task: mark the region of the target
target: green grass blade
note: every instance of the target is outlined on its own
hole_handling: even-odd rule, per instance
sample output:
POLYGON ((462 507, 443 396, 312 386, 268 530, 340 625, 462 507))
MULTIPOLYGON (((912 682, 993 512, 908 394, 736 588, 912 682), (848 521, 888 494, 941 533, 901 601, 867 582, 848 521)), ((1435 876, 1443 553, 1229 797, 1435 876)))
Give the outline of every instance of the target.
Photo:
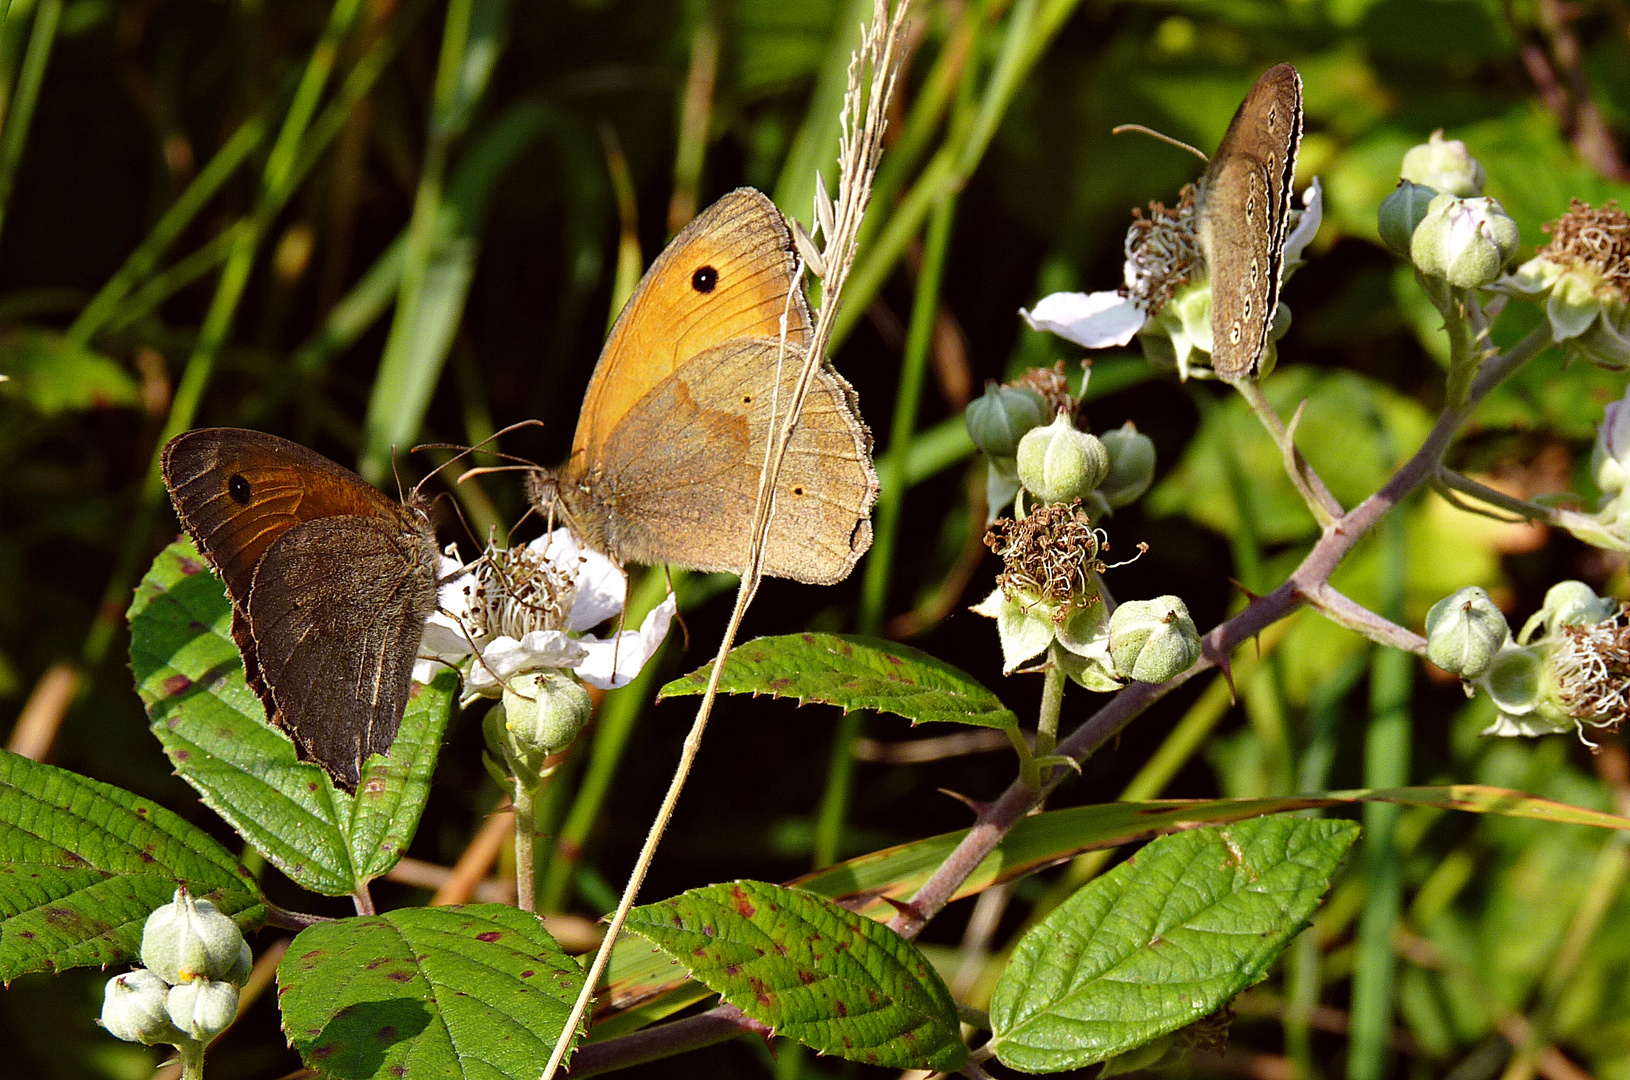
POLYGON ((27 50, 19 73, 14 100, 5 118, 4 131, 0 135, 0 226, 3 224, 18 167, 27 138, 62 11, 62 0, 42 0, 37 10, 27 50))
MULTIPOLYGON (((1364 808, 1364 873, 1367 891, 1359 926, 1352 995, 1352 1021, 1347 1068, 1348 1080, 1380 1080, 1388 1072, 1397 958, 1393 943, 1393 930, 1400 913, 1402 898, 1402 860, 1394 835, 1400 814, 1399 806, 1373 802, 1364 808)), ((1400 787, 1408 782, 1412 731, 1410 707, 1414 657, 1396 649, 1377 649, 1371 667, 1371 715, 1365 743, 1364 779, 1367 787, 1400 787)), ((1383 602, 1379 612, 1389 619, 1401 618, 1408 550, 1402 522, 1396 513, 1384 522, 1380 532, 1383 555, 1381 564, 1383 602)))
POLYGON ((395 314, 368 406, 359 471, 373 482, 381 482, 389 472, 393 449, 404 448, 417 437, 464 309, 476 251, 475 237, 462 234, 438 245, 438 225, 444 212, 444 186, 453 141, 463 132, 474 105, 487 85, 501 38, 507 0, 451 0, 445 20, 427 143, 404 253, 395 314))

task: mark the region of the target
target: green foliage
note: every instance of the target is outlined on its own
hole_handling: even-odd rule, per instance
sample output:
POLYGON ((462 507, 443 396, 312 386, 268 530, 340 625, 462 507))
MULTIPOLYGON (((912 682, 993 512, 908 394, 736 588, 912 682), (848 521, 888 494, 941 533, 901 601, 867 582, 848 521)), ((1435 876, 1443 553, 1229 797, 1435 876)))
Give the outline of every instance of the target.
MULTIPOLYGON (((1017 718, 996 696, 965 673, 917 649, 882 640, 855 635, 804 633, 755 639, 734 648, 728 657, 719 686, 720 693, 782 696, 852 709, 870 709, 904 716, 914 722, 953 722, 1010 730, 1017 726, 1017 718)), ((713 669, 711 663, 661 688, 658 699, 704 693, 713 669)))
POLYGON ((111 359, 44 329, 22 328, 0 335, 0 375, 9 376, 10 382, 0 394, 20 396, 37 414, 47 418, 66 413, 133 405, 139 396, 138 384, 125 369, 111 359))
POLYGON ((991 1008, 992 1044, 1002 1063, 1029 1072, 1057 1072, 1098 1062, 1202 1019, 1263 976, 1268 965, 1306 925, 1359 828, 1351 823, 1279 815, 1222 827, 1200 829, 1161 839, 1079 892, 1021 940, 997 986, 991 1008))
POLYGON ((584 977, 580 968, 548 935, 534 916, 503 905, 480 905, 406 909, 382 915, 323 923, 304 930, 292 943, 278 970, 279 1000, 290 1041, 309 1064, 334 1080, 431 1075, 471 1080, 489 1078, 534 1079, 562 1027, 584 977))
POLYGON ((823 1053, 888 1067, 956 1070, 966 1058, 954 1005, 942 979, 914 945, 880 924, 854 914, 813 893, 759 882, 739 881, 690 890, 673 898, 632 910, 627 928, 651 940, 696 978, 758 1022, 823 1053))
POLYGON ((231 607, 222 585, 188 541, 176 541, 161 554, 139 587, 131 607, 131 668, 154 731, 179 774, 197 789, 207 803, 290 878, 313 891, 333 895, 350 895, 399 861, 422 812, 457 683, 456 673, 444 670, 430 686, 416 687, 389 757, 370 759, 354 796, 338 789, 320 765, 299 762, 293 742, 267 722, 262 705, 245 683, 241 658, 230 636, 231 607))
POLYGON ((129 792, 0 750, 0 982, 7 982, 24 973, 130 962, 138 957, 143 924, 154 909, 169 902, 178 884, 184 884, 196 896, 207 898, 246 928, 258 926, 264 915, 254 877, 215 841, 168 810, 129 792))

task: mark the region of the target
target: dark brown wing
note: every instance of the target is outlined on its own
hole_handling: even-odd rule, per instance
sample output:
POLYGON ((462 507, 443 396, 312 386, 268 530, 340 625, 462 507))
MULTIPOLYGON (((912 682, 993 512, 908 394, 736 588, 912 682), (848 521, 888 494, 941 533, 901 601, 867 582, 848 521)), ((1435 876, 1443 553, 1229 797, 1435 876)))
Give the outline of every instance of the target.
POLYGON ((1292 65, 1283 63, 1263 73, 1239 107, 1207 171, 1200 197, 1200 240, 1212 283, 1213 370, 1227 379, 1255 373, 1271 329, 1280 293, 1289 206, 1302 127, 1301 78, 1292 65))
POLYGON ((185 432, 168 443, 162 457, 163 477, 180 520, 225 583, 234 604, 241 606, 246 600, 258 560, 276 539, 299 523, 327 517, 361 515, 396 521, 399 506, 356 474, 297 443, 257 431, 229 428, 210 428, 185 432))
POLYGON ((318 760, 348 789, 355 788, 360 760, 387 747, 399 724, 424 617, 434 608, 437 553, 428 520, 388 499, 359 476, 297 443, 256 431, 216 427, 183 433, 165 446, 162 473, 181 522, 225 584, 233 606, 232 635, 244 659, 246 679, 272 720, 288 730, 304 756, 318 760), (362 666, 379 666, 380 694, 335 695, 333 732, 321 732, 325 690, 303 690, 316 666, 363 677, 362 666), (301 641, 289 641, 275 624, 288 618, 288 607, 302 611, 301 641), (412 632, 396 597, 405 587, 412 598, 407 608, 421 612, 412 632), (400 674, 399 637, 411 636, 405 674, 400 674), (380 716, 359 720, 358 701, 379 705, 380 716), (304 650, 291 669, 291 660, 302 643, 320 643, 327 656, 304 650), (392 642, 386 659, 375 639, 382 633, 392 642), (379 536, 387 537, 395 556, 383 556, 379 536), (373 613, 377 626, 356 619, 358 611, 373 613), (428 601, 419 580, 428 574, 428 601), (272 551, 283 553, 266 565, 272 551))
MULTIPOLYGON (((617 559, 651 563, 666 562, 699 569, 739 571, 743 565, 773 413, 784 416, 804 354, 791 348, 778 362, 779 341, 762 339, 733 342, 696 356, 652 390, 610 434, 599 470, 576 496, 598 504, 577 518, 605 521, 604 545, 617 559)), ((870 511, 878 489, 870 458, 871 435, 855 409, 853 390, 836 372, 823 366, 812 385, 780 471, 763 572, 810 583, 829 584, 845 578, 871 542, 870 511)))
POLYGON ((270 546, 260 560, 249 595, 247 614, 263 678, 270 689, 272 719, 290 734, 304 757, 319 762, 346 790, 355 790, 367 756, 387 752, 396 735, 409 694, 412 669, 427 617, 436 608, 438 553, 432 536, 377 517, 329 517, 295 526, 270 546))

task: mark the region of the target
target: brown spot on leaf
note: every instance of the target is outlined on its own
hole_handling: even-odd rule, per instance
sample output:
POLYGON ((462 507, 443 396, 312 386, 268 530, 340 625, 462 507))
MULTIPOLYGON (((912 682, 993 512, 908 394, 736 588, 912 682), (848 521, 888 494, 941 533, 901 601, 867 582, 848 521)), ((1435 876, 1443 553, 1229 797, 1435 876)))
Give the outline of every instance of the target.
POLYGON ((191 575, 199 573, 204 569, 203 565, 193 558, 182 556, 177 561, 177 565, 180 572, 184 575, 191 575))
POLYGON ((174 674, 163 681, 163 693, 167 696, 174 696, 185 692, 193 686, 193 681, 187 676, 180 674, 174 674))
POLYGON ((476 940, 486 942, 494 942, 501 939, 503 933, 496 931, 489 931, 476 935, 476 940))

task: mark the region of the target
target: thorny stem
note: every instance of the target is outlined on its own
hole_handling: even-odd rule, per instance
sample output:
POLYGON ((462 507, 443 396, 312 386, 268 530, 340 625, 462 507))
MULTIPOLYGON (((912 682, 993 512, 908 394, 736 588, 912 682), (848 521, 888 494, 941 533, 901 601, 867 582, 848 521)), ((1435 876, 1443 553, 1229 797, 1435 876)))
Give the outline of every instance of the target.
MULTIPOLYGON (((1419 449, 1382 488, 1333 523, 1286 582, 1204 635, 1202 660, 1165 684, 1135 683, 1120 691, 1061 742, 1056 751, 1082 763, 1146 709, 1303 605, 1309 592, 1317 593, 1357 543, 1406 497, 1430 480, 1474 406, 1505 378, 1550 344, 1549 328, 1542 324, 1506 351, 1491 357, 1471 380, 1464 401, 1446 408, 1419 449)), ((985 805, 964 838, 888 925, 907 939, 914 939, 1010 830, 1067 776, 1061 769, 1038 792, 1016 778, 996 800, 985 805)), ((583 1046, 574 1057, 572 1080, 623 1068, 630 1064, 722 1042, 750 1030, 733 1007, 720 1006, 704 1013, 632 1035, 583 1046)))
POLYGON ((1302 591, 1302 600, 1333 622, 1346 627, 1382 645, 1421 654, 1427 645, 1425 639, 1357 603, 1337 590, 1326 581, 1315 583, 1302 591))
POLYGON ((1321 528, 1327 532, 1343 514, 1342 507, 1296 447, 1293 434, 1284 424, 1256 381, 1241 380, 1233 384, 1245 399, 1279 449, 1286 472, 1321 528))
POLYGON ((537 843, 535 806, 534 802, 535 788, 517 777, 513 787, 514 836, 516 872, 517 904, 521 911, 535 912, 537 896, 535 869, 535 859, 537 843))

